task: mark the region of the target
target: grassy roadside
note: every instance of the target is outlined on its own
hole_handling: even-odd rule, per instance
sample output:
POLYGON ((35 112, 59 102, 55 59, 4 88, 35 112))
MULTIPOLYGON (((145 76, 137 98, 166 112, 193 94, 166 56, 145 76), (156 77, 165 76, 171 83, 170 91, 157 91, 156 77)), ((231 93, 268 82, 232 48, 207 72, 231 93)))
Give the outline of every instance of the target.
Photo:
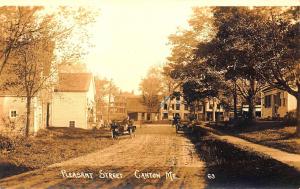
POLYGON ((222 132, 226 134, 236 136, 248 140, 248 141, 256 143, 275 148, 291 153, 300 154, 300 139, 295 137, 296 126, 286 126, 284 127, 272 122, 261 122, 263 123, 258 123, 254 125, 243 127, 231 127, 233 128, 222 126, 217 126, 213 127, 213 128, 222 132))
POLYGON ((26 139, 23 139, 17 142, 12 150, 8 151, 0 151, 0 178, 2 178, 31 170, 45 167, 52 164, 73 158, 98 150, 108 147, 115 142, 111 140, 109 131, 103 130, 87 130, 72 128, 51 128, 51 129, 40 131, 36 137, 30 137, 26 139))
POLYGON ((228 143, 220 141, 209 135, 204 131, 200 131, 197 136, 190 137, 192 141, 195 145, 198 153, 201 159, 205 161, 206 165, 206 175, 210 174, 214 174, 215 178, 213 179, 206 178, 207 188, 299 188, 300 184, 300 172, 295 169, 275 160, 260 155, 253 152, 249 152, 245 150, 239 149, 228 143))

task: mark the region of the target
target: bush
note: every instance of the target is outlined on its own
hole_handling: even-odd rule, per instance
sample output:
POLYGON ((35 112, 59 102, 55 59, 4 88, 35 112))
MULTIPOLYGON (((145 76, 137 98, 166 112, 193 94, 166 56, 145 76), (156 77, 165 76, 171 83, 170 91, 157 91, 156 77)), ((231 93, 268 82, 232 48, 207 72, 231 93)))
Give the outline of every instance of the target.
POLYGON ((14 143, 13 139, 3 136, 0 135, 0 150, 5 150, 9 151, 14 149, 15 146, 14 143))
POLYGON ((296 112, 287 112, 283 119, 283 120, 286 126, 287 125, 296 125, 297 123, 296 112))

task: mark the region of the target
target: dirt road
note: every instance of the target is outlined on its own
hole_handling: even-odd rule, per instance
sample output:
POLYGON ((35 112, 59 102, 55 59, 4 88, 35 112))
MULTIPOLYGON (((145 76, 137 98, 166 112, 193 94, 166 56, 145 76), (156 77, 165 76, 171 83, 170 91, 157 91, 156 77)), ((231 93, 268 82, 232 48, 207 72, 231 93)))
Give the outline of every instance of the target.
POLYGON ((59 188, 64 187, 75 188, 183 188, 205 188, 204 163, 200 161, 193 144, 183 135, 175 134, 175 129, 168 126, 148 126, 137 129, 136 137, 132 139, 127 136, 115 141, 114 145, 90 154, 53 165, 43 170, 38 170, 0 180, 0 187, 9 188, 59 188))

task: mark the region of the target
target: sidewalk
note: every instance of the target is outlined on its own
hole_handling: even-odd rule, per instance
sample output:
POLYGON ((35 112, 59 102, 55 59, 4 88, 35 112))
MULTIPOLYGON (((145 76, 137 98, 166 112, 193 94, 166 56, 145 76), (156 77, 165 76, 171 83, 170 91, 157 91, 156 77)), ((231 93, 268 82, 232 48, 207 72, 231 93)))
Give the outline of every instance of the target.
POLYGON ((264 146, 259 144, 253 143, 235 136, 231 136, 221 133, 221 132, 209 127, 203 126, 200 127, 212 133, 213 136, 220 140, 225 141, 234 145, 240 148, 245 149, 245 148, 259 153, 270 157, 276 160, 293 167, 300 171, 300 155, 290 153, 286 152, 276 149, 264 146))

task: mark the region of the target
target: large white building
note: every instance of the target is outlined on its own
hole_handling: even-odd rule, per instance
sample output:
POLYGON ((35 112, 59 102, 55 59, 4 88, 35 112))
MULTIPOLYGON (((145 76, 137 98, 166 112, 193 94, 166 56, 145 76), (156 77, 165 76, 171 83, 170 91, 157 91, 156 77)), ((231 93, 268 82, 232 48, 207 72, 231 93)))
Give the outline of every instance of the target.
POLYGON ((161 103, 160 114, 160 118, 163 120, 172 120, 175 115, 178 114, 184 120, 188 120, 189 116, 193 114, 197 120, 207 121, 220 120, 224 120, 224 110, 220 104, 218 99, 205 99, 204 104, 200 102, 197 106, 196 104, 195 110, 191 110, 189 106, 186 103, 183 97, 181 97, 177 96, 179 97, 177 97, 173 99, 167 99, 163 102, 161 103))
POLYGON ((93 77, 91 73, 59 73, 58 80, 58 85, 55 87, 52 101, 51 106, 50 125, 53 127, 73 127, 86 129, 90 129, 96 121, 95 100, 95 86, 93 77))

